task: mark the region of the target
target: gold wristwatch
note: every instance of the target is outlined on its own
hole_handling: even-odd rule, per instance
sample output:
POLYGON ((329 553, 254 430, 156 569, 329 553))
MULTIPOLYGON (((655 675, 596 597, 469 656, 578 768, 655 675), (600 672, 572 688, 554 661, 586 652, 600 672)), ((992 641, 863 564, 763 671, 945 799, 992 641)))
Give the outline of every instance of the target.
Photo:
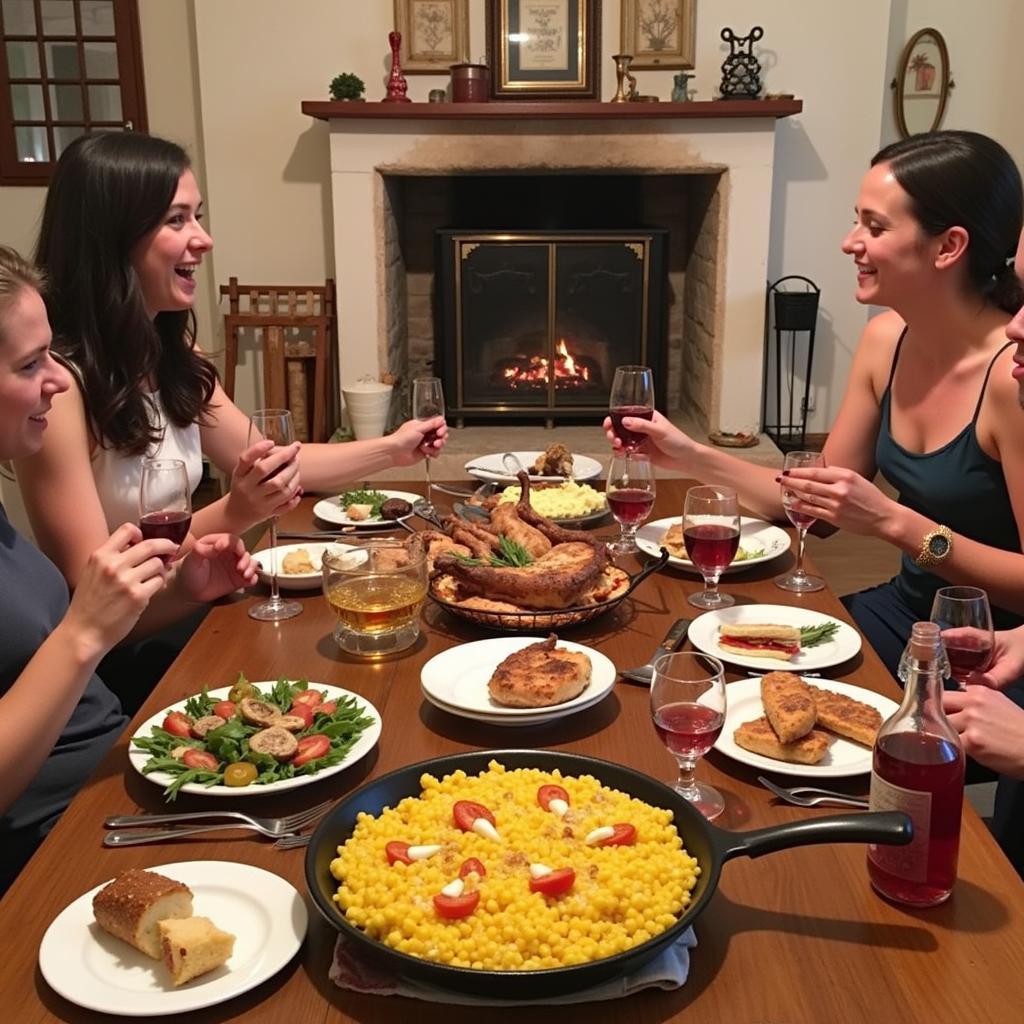
POLYGON ((953 537, 951 530, 943 525, 939 525, 924 535, 919 551, 913 560, 917 565, 922 567, 935 565, 940 563, 946 559, 952 551, 953 537))

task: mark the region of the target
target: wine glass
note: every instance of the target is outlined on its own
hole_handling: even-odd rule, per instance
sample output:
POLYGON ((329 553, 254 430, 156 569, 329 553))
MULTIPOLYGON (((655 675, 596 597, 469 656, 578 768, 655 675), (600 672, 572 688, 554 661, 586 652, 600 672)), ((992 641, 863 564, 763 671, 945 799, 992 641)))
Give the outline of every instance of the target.
MULTIPOLYGON (((425 420, 445 415, 445 402, 441 378, 434 377, 422 377, 414 380, 412 398, 414 419, 425 420)), ((426 500, 433 511, 430 456, 424 458, 427 489, 426 500)), ((437 436, 437 430, 432 430, 423 437, 423 444, 432 444, 437 436)))
POLYGON ((653 465, 647 456, 635 453, 614 457, 610 463, 606 487, 606 497, 611 512, 620 525, 620 533, 617 539, 607 544, 607 548, 612 557, 636 553, 638 549, 635 539, 636 529, 649 518, 654 504, 656 489, 653 465))
POLYGON ((985 590, 967 586, 947 586, 936 591, 929 620, 939 625, 948 661, 948 675, 958 683, 960 689, 965 689, 967 679, 972 671, 984 672, 992 664, 994 649, 994 635, 990 604, 985 590))
POLYGON ((610 393, 609 408, 613 432, 627 453, 638 450, 644 441, 644 436, 622 426, 622 419, 626 416, 652 420, 654 411, 653 370, 644 366, 627 365, 616 368, 610 393))
MULTIPOLYGON (((187 536, 192 518, 191 490, 185 461, 178 459, 154 459, 143 462, 139 495, 139 524, 144 539, 159 538, 169 539, 180 546, 187 536)), ((167 565, 175 559, 175 555, 165 559, 167 565)))
MULTIPOLYGON (((267 553, 271 583, 270 597, 249 608, 250 617, 263 621, 279 621, 291 618, 301 613, 303 605, 298 601, 282 599, 279 592, 277 576, 277 520, 275 516, 270 518, 270 548, 267 553)), ((276 446, 284 446, 294 443, 294 427, 291 411, 282 409, 263 409, 252 412, 247 442, 250 446, 262 439, 273 441, 276 446)))
MULTIPOLYGON (((815 592, 824 588, 826 582, 820 577, 807 574, 803 568, 805 537, 807 530, 818 518, 805 510, 797 510, 792 507, 793 503, 799 500, 797 496, 786 488, 785 477, 783 477, 782 488, 782 502, 788 518, 797 530, 798 544, 796 565, 792 571, 776 577, 774 581, 775 585, 784 590, 797 593, 815 592)), ((820 452, 802 451, 787 452, 784 459, 784 470, 825 466, 824 456, 820 452)))
POLYGON ((740 518, 737 492, 731 488, 714 486, 698 486, 689 489, 685 497, 683 523, 683 538, 687 557, 702 574, 706 590, 689 596, 687 601, 693 606, 704 609, 717 609, 734 605, 733 596, 720 593, 718 586, 721 574, 731 563, 738 549, 740 532, 740 518))
POLYGON ((702 653, 684 652, 664 655, 654 663, 651 691, 651 710, 654 725, 659 737, 678 762, 679 772, 674 788, 708 819, 713 819, 724 810, 725 800, 713 786, 695 781, 696 762, 711 749, 721 732, 725 720, 726 692, 723 665, 718 659, 702 653))

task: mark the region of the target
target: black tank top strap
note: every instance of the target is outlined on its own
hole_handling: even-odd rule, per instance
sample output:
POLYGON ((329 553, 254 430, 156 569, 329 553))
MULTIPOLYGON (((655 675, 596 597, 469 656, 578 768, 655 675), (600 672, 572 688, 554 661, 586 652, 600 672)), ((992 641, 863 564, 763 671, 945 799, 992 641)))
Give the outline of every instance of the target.
POLYGON ((979 414, 989 378, 994 365, 1001 355, 1010 347, 1017 344, 1011 341, 1002 346, 995 354, 989 364, 985 374, 975 409, 972 418, 972 424, 976 421, 979 414))
POLYGON ((891 389, 897 363, 901 349, 907 330, 906 324, 900 334, 894 351, 887 383, 885 391, 889 391, 891 389))

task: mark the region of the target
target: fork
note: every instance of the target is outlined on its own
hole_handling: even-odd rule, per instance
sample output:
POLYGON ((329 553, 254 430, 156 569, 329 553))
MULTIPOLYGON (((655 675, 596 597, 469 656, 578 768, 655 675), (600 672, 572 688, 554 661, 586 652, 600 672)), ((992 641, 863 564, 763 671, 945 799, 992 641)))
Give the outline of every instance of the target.
POLYGON ((624 680, 644 686, 650 687, 652 683, 654 663, 663 655, 672 653, 684 640, 692 619, 678 619, 672 626, 661 643, 645 664, 634 668, 619 670, 619 674, 624 680))
POLYGON ((284 836, 276 840, 273 845, 275 849, 279 849, 283 850, 301 848, 308 846, 312 837, 312 833, 299 834, 284 836))
POLYGON ((779 787, 764 776, 758 776, 758 781, 771 792, 782 800, 798 806, 811 807, 826 803, 864 808, 868 808, 870 802, 866 799, 815 787, 800 786, 791 788, 779 787))

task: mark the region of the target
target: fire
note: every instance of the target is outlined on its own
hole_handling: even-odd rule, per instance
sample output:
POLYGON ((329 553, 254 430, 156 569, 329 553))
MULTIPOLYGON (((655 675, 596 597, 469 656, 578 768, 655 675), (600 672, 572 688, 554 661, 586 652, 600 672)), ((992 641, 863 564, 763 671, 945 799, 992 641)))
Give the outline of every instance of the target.
POLYGON ((590 369, 584 365, 579 365, 567 349, 565 340, 561 339, 555 347, 555 357, 553 361, 541 356, 532 356, 515 366, 505 367, 502 372, 505 379, 513 389, 523 386, 548 384, 553 373, 556 388, 582 386, 590 382, 590 369))

